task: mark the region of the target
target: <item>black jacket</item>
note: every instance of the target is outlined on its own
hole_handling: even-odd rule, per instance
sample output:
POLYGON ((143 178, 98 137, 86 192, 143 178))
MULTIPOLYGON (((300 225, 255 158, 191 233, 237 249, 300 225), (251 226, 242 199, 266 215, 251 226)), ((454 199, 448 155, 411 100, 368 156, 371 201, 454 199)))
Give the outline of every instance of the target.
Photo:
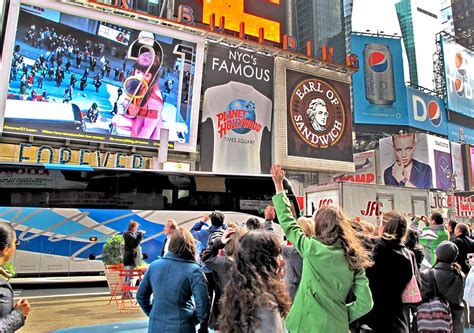
POLYGON ((361 319, 361 323, 368 324, 376 333, 408 333, 409 327, 409 321, 403 309, 403 305, 401 296, 412 276, 412 267, 410 255, 414 255, 402 244, 396 240, 382 238, 376 241, 373 257, 374 262, 374 266, 366 269, 366 273, 372 293, 374 303, 374 307, 366 316, 361 319))
POLYGON ((459 252, 456 261, 461 267, 462 272, 467 275, 469 272, 470 268, 466 262, 468 253, 474 253, 474 241, 466 236, 457 236, 453 241, 453 242, 458 248, 459 252))
POLYGON ((135 234, 127 230, 123 235, 125 245, 124 248, 124 255, 123 262, 124 266, 133 266, 135 267, 140 265, 141 260, 140 256, 139 245, 142 240, 143 234, 139 232, 135 234))
POLYGON ((459 309, 463 307, 462 302, 464 287, 464 282, 461 273, 451 265, 446 263, 438 263, 432 268, 421 272, 421 286, 420 290, 423 301, 427 301, 433 297, 434 286, 430 275, 430 271, 433 270, 436 281, 437 290, 440 297, 448 301, 452 309, 459 309))
POLYGON ((13 297, 13 292, 11 287, 9 283, 4 279, 0 278, 0 332, 10 333, 15 331, 21 328, 25 323, 25 318, 22 314, 20 310, 14 308, 13 297))

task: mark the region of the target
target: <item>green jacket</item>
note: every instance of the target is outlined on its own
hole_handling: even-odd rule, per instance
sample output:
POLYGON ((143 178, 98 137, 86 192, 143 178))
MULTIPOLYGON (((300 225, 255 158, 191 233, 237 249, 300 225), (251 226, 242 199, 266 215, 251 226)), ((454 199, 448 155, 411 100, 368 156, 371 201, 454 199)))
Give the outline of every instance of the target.
POLYGON ((424 254, 423 267, 428 268, 435 264, 436 259, 435 252, 436 248, 441 242, 449 240, 449 234, 446 230, 443 224, 438 225, 431 225, 423 229, 420 236, 420 243, 424 248, 424 254))
POLYGON ((282 192, 273 196, 273 201, 280 224, 289 241, 293 244, 303 258, 303 270, 300 284, 295 297, 294 302, 286 319, 286 326, 290 333, 306 332, 319 333, 344 333, 349 332, 349 323, 369 312, 373 306, 372 296, 364 270, 354 272, 350 270, 342 249, 335 246, 327 246, 313 238, 308 238, 297 224, 292 214, 289 200, 282 192), (346 305, 346 299, 352 287, 356 300, 346 305))

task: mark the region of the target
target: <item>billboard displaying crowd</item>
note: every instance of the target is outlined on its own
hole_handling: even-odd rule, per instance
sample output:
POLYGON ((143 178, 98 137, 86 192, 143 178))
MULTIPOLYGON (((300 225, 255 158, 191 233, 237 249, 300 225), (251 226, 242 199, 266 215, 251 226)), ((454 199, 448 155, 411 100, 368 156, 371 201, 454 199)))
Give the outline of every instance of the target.
POLYGON ((351 37, 352 52, 358 56, 360 65, 359 70, 353 76, 354 115, 356 124, 366 124, 408 125, 407 101, 404 81, 404 77, 401 42, 400 38, 391 38, 357 34, 353 33, 351 37))
POLYGON ((271 166, 271 140, 273 105, 273 74, 274 58, 267 56, 212 44, 208 45, 206 75, 201 132, 201 171, 248 173, 268 173, 271 166))
POLYGON ((20 10, 13 57, 11 64, 4 123, 4 132, 75 139, 118 144, 152 146, 159 146, 161 128, 169 129, 169 142, 178 150, 195 151, 196 147, 202 64, 205 40, 143 23, 129 22, 134 28, 118 24, 115 17, 104 13, 99 21, 90 18, 96 12, 85 9, 76 9, 77 15, 36 7, 22 6, 20 10))
POLYGON ((463 47, 455 42, 452 38, 448 37, 442 36, 442 46, 445 72, 448 107, 452 111, 460 113, 470 117, 474 117, 474 52, 463 47))

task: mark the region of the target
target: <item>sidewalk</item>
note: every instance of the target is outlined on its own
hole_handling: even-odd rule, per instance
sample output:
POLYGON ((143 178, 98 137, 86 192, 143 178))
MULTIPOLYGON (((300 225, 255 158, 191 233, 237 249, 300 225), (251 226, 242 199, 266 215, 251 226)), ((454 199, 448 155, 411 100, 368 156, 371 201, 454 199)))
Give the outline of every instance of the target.
MULTIPOLYGON (((144 324, 148 319, 139 308, 123 310, 121 313, 114 301, 109 305, 107 305, 110 296, 81 296, 79 297, 39 298, 30 300, 31 307, 31 311, 24 327, 18 331, 22 333, 31 332, 50 332, 56 330, 83 326, 98 325, 111 323, 136 322, 131 324, 126 331, 131 331, 132 326, 137 325, 137 331, 146 332, 147 330, 144 324)), ((125 305, 130 307, 130 302, 125 305)))

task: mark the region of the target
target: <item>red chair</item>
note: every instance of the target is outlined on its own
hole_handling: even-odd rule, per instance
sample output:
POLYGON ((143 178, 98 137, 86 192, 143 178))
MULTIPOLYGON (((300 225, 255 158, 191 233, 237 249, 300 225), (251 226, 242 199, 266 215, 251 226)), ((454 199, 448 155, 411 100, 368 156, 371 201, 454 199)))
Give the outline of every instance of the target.
POLYGON ((108 304, 109 306, 113 298, 114 299, 118 307, 118 303, 117 296, 121 297, 120 296, 121 294, 119 286, 121 285, 120 271, 123 270, 124 265, 122 264, 119 264, 115 265, 106 265, 105 274, 111 296, 108 304))
POLYGON ((120 286, 118 289, 121 294, 121 302, 120 311, 125 310, 125 303, 127 299, 128 299, 133 307, 139 308, 135 298, 136 293, 138 289, 138 285, 141 280, 144 272, 140 269, 136 269, 128 270, 122 269, 119 271, 120 281, 120 286))

